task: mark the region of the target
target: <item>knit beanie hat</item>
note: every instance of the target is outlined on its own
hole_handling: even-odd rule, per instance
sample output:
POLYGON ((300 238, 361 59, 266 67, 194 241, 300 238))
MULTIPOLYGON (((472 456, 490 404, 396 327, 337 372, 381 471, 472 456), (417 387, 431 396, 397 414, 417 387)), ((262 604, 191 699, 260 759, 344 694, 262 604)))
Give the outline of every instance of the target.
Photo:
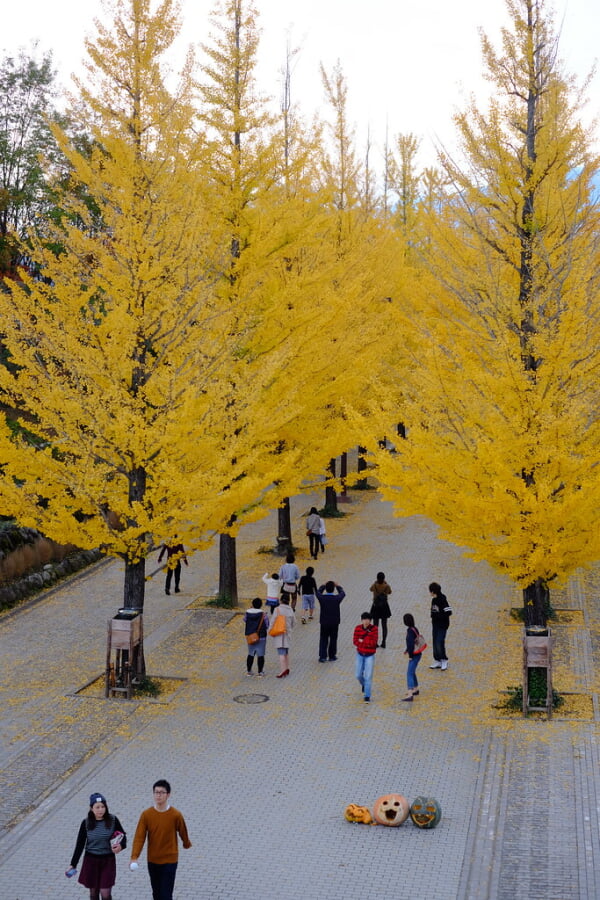
POLYGON ((89 804, 91 808, 95 803, 102 803, 106 806, 106 799, 102 794, 98 793, 94 793, 90 795, 90 800, 89 804))

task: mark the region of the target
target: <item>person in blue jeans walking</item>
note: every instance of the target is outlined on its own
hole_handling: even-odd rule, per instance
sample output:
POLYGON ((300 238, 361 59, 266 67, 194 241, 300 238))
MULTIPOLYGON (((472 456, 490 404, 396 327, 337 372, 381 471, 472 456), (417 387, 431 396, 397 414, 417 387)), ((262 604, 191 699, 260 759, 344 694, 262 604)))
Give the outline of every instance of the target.
POLYGON ((412 702, 414 697, 419 694, 419 687, 416 672, 417 667, 421 657, 421 652, 415 652, 415 641, 419 634, 418 629, 416 628, 413 615, 406 613, 403 618, 403 622, 407 626, 406 639, 406 649, 404 652, 409 658, 407 673, 407 695, 402 699, 403 701, 412 702))
POLYGON ((370 612, 364 612, 361 616, 361 624, 355 627, 353 638, 353 643, 357 650, 355 671, 356 677, 361 685, 365 703, 370 701, 375 656, 378 644, 378 627, 372 624, 372 617, 370 612))

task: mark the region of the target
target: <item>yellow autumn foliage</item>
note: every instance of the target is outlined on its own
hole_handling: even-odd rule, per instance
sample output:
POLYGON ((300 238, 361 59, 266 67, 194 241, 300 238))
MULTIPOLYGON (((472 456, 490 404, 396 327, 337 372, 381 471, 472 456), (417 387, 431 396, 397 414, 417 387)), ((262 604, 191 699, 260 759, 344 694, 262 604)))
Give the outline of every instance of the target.
POLYGON ((380 383, 370 413, 406 424, 407 440, 398 440, 395 456, 375 451, 384 495, 394 500, 398 514, 426 513, 439 525, 443 536, 514 578, 522 586, 563 577, 600 556, 600 483, 597 472, 600 457, 599 390, 600 312, 597 277, 600 223, 591 180, 599 168, 577 114, 580 100, 558 66, 551 16, 532 0, 509 0, 513 26, 503 32, 502 54, 496 54, 487 38, 482 42, 489 75, 497 90, 486 112, 473 105, 456 119, 466 159, 463 168, 448 157, 442 158, 448 186, 442 203, 425 208, 415 242, 421 262, 414 267, 412 280, 397 287, 393 304, 398 332, 404 335, 403 355, 394 378, 380 383))

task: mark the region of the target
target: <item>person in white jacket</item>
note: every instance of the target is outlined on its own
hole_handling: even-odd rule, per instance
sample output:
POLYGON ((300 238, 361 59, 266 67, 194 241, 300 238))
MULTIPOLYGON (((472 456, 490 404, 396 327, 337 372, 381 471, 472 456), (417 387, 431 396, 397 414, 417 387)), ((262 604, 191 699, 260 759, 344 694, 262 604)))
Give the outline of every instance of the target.
POLYGON ((266 605, 270 614, 279 604, 279 597, 281 584, 278 573, 274 573, 271 575, 265 573, 262 578, 267 587, 266 605))

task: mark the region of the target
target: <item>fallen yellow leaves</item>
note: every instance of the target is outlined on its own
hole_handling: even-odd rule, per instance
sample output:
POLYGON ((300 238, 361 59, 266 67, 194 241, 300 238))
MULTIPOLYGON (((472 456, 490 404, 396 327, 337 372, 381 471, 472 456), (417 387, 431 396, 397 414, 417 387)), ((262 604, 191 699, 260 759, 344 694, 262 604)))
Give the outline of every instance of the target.
MULTIPOLYGON (((559 708, 553 712, 553 719, 563 721, 593 721, 594 717, 593 701, 591 695, 581 694, 568 694, 562 693, 563 702, 559 708)), ((510 709, 500 705, 494 707, 495 714, 502 719, 508 719, 523 720, 523 714, 520 710, 510 709)), ((535 711, 528 714, 527 719, 536 720, 547 720, 546 711, 539 712, 535 711)), ((505 697, 498 702, 502 703, 505 697)))
MULTIPOLYGON (((150 676, 160 689, 157 697, 151 697, 142 693, 134 693, 133 699, 138 702, 145 701, 164 702, 168 701, 171 696, 174 695, 184 682, 185 679, 173 677, 150 676)), ((105 683, 105 676, 101 675, 96 678, 77 691, 77 696, 98 699, 104 699, 105 683)))

